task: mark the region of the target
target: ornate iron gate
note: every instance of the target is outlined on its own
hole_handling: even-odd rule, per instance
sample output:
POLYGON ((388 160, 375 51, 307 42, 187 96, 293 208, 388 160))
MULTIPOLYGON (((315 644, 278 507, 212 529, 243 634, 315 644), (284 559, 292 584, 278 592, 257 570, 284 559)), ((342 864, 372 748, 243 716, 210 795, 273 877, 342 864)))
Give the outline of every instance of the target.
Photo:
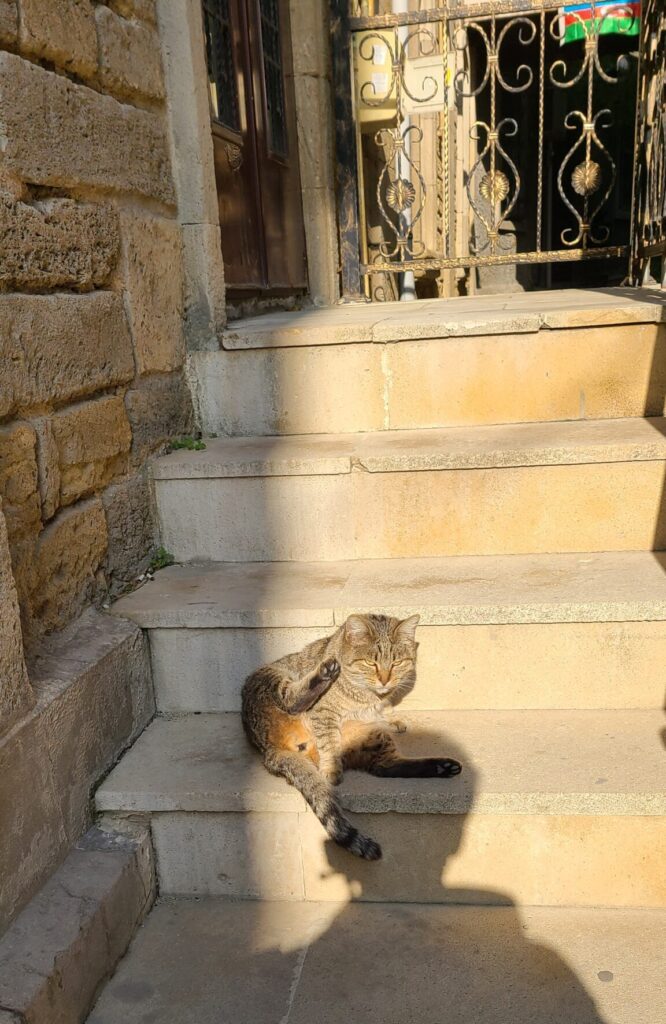
POLYGON ((563 6, 561 0, 450 0, 445 7, 419 0, 404 4, 332 1, 338 140, 338 164, 344 292, 376 296, 396 274, 413 271, 437 281, 440 294, 451 290, 451 275, 463 268, 530 267, 600 259, 620 261, 624 274, 635 276, 648 257, 666 252, 666 75, 666 19, 663 0, 635 0, 592 0, 563 6), (345 116, 353 108, 353 132, 345 116))

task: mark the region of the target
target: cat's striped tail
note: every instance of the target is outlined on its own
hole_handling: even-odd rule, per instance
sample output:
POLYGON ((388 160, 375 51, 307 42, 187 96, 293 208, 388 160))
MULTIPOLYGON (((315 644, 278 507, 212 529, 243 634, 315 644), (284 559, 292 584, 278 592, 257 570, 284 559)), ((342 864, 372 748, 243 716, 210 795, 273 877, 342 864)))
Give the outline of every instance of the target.
POLYGON ((379 860, 382 855, 380 846, 372 839, 359 832, 345 817, 333 794, 330 785, 311 762, 299 754, 276 750, 269 750, 264 753, 264 763, 271 773, 283 777, 302 794, 331 839, 337 844, 355 855, 367 860, 379 860))

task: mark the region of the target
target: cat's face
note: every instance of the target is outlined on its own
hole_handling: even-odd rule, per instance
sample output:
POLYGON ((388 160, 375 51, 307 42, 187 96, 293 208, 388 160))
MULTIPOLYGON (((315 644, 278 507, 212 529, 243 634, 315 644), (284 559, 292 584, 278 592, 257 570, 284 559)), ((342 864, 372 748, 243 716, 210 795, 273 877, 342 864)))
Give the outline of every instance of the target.
POLYGON ((343 655, 347 677, 356 685, 366 688, 382 699, 386 699, 400 689, 409 689, 413 685, 418 644, 415 640, 415 632, 420 617, 416 615, 402 621, 391 617, 376 615, 352 615, 347 619, 344 629, 344 646, 343 655))

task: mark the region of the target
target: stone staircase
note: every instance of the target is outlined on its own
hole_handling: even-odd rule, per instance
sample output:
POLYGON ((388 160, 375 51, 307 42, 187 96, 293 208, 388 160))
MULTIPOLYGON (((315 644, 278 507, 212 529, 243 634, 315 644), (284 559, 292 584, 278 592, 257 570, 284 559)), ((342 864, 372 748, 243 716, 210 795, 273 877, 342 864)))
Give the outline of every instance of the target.
POLYGON ((156 462, 153 476, 163 544, 178 562, 112 608, 149 631, 158 715, 96 793, 98 811, 114 817, 142 815, 151 825, 161 894, 317 902, 349 900, 597 908, 663 908, 666 891, 663 858, 666 834, 662 703, 666 652, 666 532, 666 302, 659 291, 615 289, 274 314, 231 327, 223 351, 194 356, 204 432, 224 434, 198 452, 176 452, 156 462), (402 706, 411 728, 401 742, 405 749, 458 756, 465 772, 455 780, 380 780, 349 772, 339 793, 352 818, 384 847, 381 863, 364 864, 332 847, 298 793, 265 772, 242 738, 238 714, 240 686, 248 671, 333 630, 352 610, 421 615, 418 684, 402 706))

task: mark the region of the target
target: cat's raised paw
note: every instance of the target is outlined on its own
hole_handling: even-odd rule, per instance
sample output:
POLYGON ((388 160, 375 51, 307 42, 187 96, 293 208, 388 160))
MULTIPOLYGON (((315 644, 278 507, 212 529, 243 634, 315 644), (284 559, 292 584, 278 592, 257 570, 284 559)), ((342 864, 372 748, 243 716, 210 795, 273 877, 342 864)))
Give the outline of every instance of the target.
POLYGON ((333 658, 322 663, 319 668, 318 675, 323 679, 329 679, 332 684, 340 675, 341 667, 337 659, 333 658))
POLYGON ((452 777, 461 773, 462 769, 462 765, 457 761, 453 759, 439 759, 436 763, 436 772, 438 777, 452 777))

